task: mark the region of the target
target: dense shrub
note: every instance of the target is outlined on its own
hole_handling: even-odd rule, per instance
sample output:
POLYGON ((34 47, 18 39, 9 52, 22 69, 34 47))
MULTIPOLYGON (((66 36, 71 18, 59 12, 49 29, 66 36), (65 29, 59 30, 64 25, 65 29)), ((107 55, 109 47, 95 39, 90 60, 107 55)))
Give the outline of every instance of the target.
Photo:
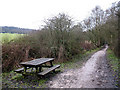
POLYGON ((93 49, 93 47, 92 43, 85 39, 85 33, 84 33, 80 24, 76 25, 73 26, 72 21, 70 17, 64 14, 60 14, 57 16, 53 17, 47 21, 46 22, 46 26, 45 24, 44 28, 39 31, 34 32, 27 35, 23 35, 25 36, 18 39, 15 39, 14 42, 3 44, 2 48, 3 48, 2 54, 3 58, 2 56, 3 71, 9 71, 15 68, 15 67, 19 67, 19 63, 23 61, 31 60, 33 58, 39 58, 44 57, 51 58, 49 57, 55 58, 55 61, 58 62, 62 62, 70 60, 74 56, 78 54, 82 54, 84 50, 89 50, 93 49))
POLYGON ((22 61, 24 61, 28 60, 28 56, 29 48, 26 46, 21 45, 12 43, 13 44, 8 44, 2 45, 2 70, 5 71, 9 71, 15 68, 16 67, 20 67, 19 63, 22 61))
MULTIPOLYGON (((77 40, 81 37, 77 37, 76 33, 55 31, 45 30, 40 30, 42 31, 38 31, 35 33, 30 34, 26 36, 20 38, 15 41, 8 44, 3 44, 2 47, 2 59, 3 71, 9 71, 17 67, 20 67, 19 63, 23 61, 27 61, 33 59, 33 58, 50 57, 48 58, 52 57, 56 59, 55 61, 58 62, 63 62, 71 59, 74 55, 81 54, 82 54, 84 49, 88 50, 92 49, 90 47, 91 47, 89 43, 89 45, 83 42, 85 41, 79 41, 77 40), (82 43, 83 43, 85 44, 83 46, 82 43), (89 47, 85 47, 88 46, 90 46, 89 47), (62 34, 62 38, 61 36, 62 34)), ((81 31, 80 33, 82 33, 81 31)))

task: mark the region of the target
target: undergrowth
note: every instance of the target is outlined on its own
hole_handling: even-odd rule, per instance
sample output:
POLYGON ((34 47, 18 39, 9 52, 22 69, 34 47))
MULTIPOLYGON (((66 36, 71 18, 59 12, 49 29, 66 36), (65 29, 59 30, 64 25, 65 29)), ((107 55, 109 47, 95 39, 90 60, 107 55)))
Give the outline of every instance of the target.
POLYGON ((110 49, 108 49, 107 52, 107 58, 109 61, 110 66, 111 64, 112 69, 115 73, 115 75, 114 75, 116 79, 117 83, 118 81, 117 86, 120 87, 120 64, 119 59, 115 56, 114 52, 110 49))

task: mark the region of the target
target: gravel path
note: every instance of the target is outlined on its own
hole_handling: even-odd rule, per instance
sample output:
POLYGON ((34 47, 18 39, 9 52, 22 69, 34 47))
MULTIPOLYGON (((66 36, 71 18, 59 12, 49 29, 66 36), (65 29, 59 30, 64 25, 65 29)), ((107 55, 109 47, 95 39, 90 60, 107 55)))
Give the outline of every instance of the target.
POLYGON ((48 87, 51 88, 116 88, 115 83, 114 77, 112 76, 112 72, 109 65, 107 64, 106 55, 106 51, 108 47, 107 45, 106 48, 97 52, 91 56, 91 57, 85 64, 82 68, 76 69, 71 69, 68 71, 66 71, 62 73, 58 74, 49 81, 48 82, 48 87))

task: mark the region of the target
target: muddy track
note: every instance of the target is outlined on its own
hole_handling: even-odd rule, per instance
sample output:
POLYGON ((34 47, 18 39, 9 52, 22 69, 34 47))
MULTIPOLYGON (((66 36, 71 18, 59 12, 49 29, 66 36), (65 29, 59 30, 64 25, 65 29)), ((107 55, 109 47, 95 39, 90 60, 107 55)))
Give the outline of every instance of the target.
POLYGON ((105 46, 107 47, 99 51, 92 55, 90 59, 85 63, 86 64, 81 67, 83 68, 75 69, 71 69, 68 71, 66 71, 62 73, 58 74, 49 81, 48 82, 48 87, 51 88, 116 88, 115 83, 114 76, 113 78, 112 72, 109 65, 108 64, 106 58, 106 51, 108 47, 109 46, 105 46))

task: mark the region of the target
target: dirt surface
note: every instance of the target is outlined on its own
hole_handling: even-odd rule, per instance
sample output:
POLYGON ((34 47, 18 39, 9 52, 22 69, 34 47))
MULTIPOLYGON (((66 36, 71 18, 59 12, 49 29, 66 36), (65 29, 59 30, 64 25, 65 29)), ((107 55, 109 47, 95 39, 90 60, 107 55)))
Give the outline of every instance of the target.
POLYGON ((108 47, 109 46, 105 46, 107 47, 99 51, 92 55, 90 59, 81 67, 83 68, 71 69, 67 71, 63 71, 65 72, 58 74, 49 80, 48 83, 47 82, 49 88, 116 88, 115 83, 115 81, 111 70, 110 67, 107 62, 106 57, 106 51, 108 47))

